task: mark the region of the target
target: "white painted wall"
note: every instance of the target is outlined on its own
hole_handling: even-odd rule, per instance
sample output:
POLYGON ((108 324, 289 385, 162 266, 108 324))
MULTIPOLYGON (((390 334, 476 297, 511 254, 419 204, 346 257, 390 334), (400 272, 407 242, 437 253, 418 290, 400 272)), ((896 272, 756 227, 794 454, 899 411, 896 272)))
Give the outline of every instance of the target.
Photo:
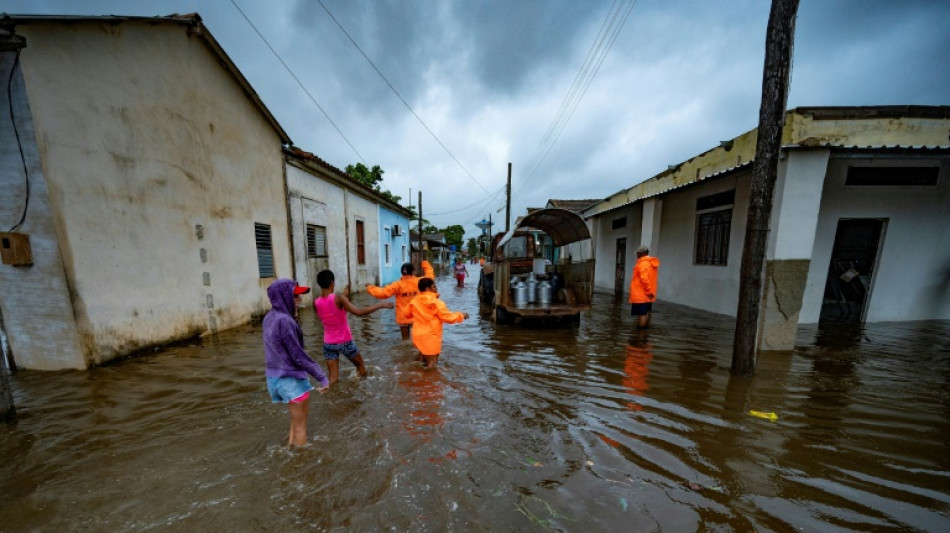
MULTIPOLYGON (((328 254, 327 266, 339 280, 347 280, 346 244, 347 240, 344 210, 344 196, 343 189, 289 163, 286 167, 290 212, 294 247, 295 272, 298 282, 315 288, 318 269, 324 265, 307 260, 306 224, 308 223, 326 227, 326 242, 328 254)), ((304 297, 306 302, 312 301, 313 293, 304 297)))
POLYGON ((202 41, 177 24, 123 23, 119 32, 114 25, 99 22, 33 23, 16 28, 28 40, 21 59, 54 221, 80 333, 91 363, 101 362, 145 346, 238 325, 269 308, 265 290, 271 279, 259 279, 253 223, 270 224, 277 276, 292 275, 279 136, 202 41))
POLYGON ((950 201, 950 163, 943 162, 937 187, 849 187, 844 185, 848 164, 892 166, 933 165, 933 160, 918 158, 901 160, 879 157, 865 160, 840 158, 831 160, 823 194, 812 258, 800 320, 802 324, 816 323, 819 317, 822 298, 838 220, 844 218, 887 218, 887 222, 871 291, 866 318, 867 322, 933 319, 950 319, 950 295, 948 287, 950 272, 950 201))
POLYGON ((737 308, 739 274, 748 203, 750 174, 746 173, 707 180, 695 186, 673 191, 663 196, 658 258, 660 262, 657 299, 681 304, 718 313, 734 316, 737 308), (736 190, 732 216, 728 259, 726 266, 700 265, 694 264, 694 253, 697 215, 696 206, 697 198, 730 190, 736 190))
POLYGON ((613 292, 615 288, 616 253, 617 239, 626 237, 625 270, 623 293, 629 293, 628 287, 631 273, 636 260, 635 252, 638 247, 641 234, 642 212, 642 202, 622 208, 588 219, 594 245, 595 261, 595 290, 613 292), (626 217, 626 226, 612 230, 612 221, 626 217))
POLYGON ((380 246, 378 229, 379 225, 378 211, 375 203, 351 192, 345 190, 347 218, 349 227, 348 232, 350 236, 350 279, 351 291, 355 293, 364 290, 366 284, 379 285, 379 264, 380 246), (357 262, 356 220, 362 220, 364 224, 365 254, 365 263, 361 265, 357 262))

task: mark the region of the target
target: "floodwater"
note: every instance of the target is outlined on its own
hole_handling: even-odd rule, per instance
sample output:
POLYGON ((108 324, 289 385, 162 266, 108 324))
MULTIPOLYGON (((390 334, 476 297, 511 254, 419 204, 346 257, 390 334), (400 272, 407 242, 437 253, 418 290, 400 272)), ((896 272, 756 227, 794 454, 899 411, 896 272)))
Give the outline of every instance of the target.
MULTIPOLYGON (((436 371, 422 371, 411 345, 401 342, 391 309, 349 321, 371 374, 360 381, 346 361, 341 362, 342 383, 311 401, 309 445, 291 451, 285 445, 289 420, 285 407, 271 404, 264 385, 260 327, 250 326, 83 372, 22 372, 12 378, 19 423, 0 428, 0 528, 4 531, 808 531, 950 531, 950 322, 929 322, 814 328, 800 333, 800 349, 760 357, 755 378, 730 377, 732 319, 660 302, 648 333, 636 332, 624 301, 599 294, 579 325, 558 330, 494 325, 477 311, 477 266, 464 290, 446 276, 438 284, 448 307, 472 314, 466 324, 446 326, 443 356, 436 371), (774 419, 752 416, 750 410, 776 414, 774 419)), ((321 330, 311 310, 302 317, 308 349, 320 356, 321 330)), ((353 298, 359 306, 376 301, 361 293, 353 298)))

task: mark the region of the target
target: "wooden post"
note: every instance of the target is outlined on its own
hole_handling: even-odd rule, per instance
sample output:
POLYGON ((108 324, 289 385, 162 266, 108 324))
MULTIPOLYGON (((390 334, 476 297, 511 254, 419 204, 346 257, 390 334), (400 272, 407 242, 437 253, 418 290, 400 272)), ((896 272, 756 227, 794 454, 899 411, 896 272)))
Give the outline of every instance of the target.
POLYGON ((755 371, 759 311, 761 302, 763 270, 768 235, 787 98, 795 20, 800 0, 772 0, 767 32, 765 57, 757 142, 740 273, 739 294, 731 371, 733 375, 752 375, 755 371))
POLYGON ((510 161, 508 164, 508 175, 507 179, 506 200, 506 217, 505 232, 507 233, 510 229, 510 220, 511 198, 511 180, 512 164, 510 161))

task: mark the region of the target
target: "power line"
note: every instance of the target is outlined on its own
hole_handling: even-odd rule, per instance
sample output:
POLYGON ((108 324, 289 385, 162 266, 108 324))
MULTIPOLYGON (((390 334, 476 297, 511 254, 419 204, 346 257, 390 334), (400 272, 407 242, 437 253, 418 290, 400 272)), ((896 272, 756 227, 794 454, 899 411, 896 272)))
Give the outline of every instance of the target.
POLYGON ((584 63, 575 77, 571 87, 561 104, 552 123, 548 128, 535 150, 527 165, 527 177, 520 185, 518 192, 522 191, 527 184, 534 176, 556 143, 583 98, 625 23, 637 0, 628 3, 628 0, 615 0, 590 48, 584 63))
POLYGON ((317 101, 292 70, 276 51, 253 23, 250 19, 234 0, 230 0, 232 4, 262 40, 293 78, 310 99, 354 152, 361 162, 366 163, 364 159, 332 119, 329 115, 317 101))
POLYGON ((474 177, 419 116, 362 49, 350 35, 330 11, 324 4, 322 0, 316 0, 319 4, 367 61, 393 92, 423 127, 464 172, 469 178, 487 193, 491 195, 491 191, 487 189, 474 177))

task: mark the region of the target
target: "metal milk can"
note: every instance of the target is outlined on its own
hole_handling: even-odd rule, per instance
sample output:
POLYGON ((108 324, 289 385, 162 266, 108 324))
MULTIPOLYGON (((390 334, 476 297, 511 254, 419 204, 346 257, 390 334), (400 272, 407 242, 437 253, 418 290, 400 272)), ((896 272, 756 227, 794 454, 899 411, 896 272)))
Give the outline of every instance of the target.
POLYGON ((552 285, 546 280, 539 282, 538 289, 538 302, 543 305, 550 305, 552 301, 552 285))
POLYGON ((511 289, 512 293, 512 302, 515 307, 524 307, 528 302, 528 287, 522 282, 519 281, 513 285, 511 289))

